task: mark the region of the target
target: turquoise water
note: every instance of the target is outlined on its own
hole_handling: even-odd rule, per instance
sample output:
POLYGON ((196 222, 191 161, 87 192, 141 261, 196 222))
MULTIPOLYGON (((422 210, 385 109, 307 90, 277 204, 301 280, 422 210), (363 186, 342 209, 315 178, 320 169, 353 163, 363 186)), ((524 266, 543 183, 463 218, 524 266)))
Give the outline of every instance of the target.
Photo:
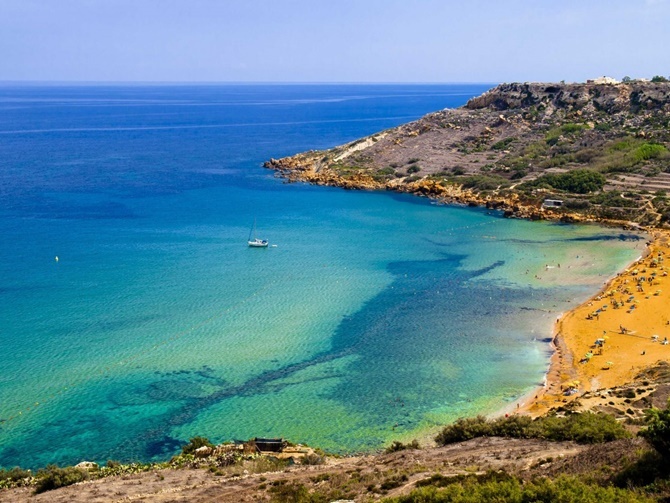
POLYGON ((165 459, 195 434, 222 441, 270 434, 344 453, 378 449, 395 438, 411 438, 460 416, 492 412, 514 402, 542 382, 549 358, 548 340, 556 316, 593 292, 610 276, 641 253, 643 240, 611 229, 509 220, 483 210, 433 205, 424 199, 383 193, 367 193, 284 183, 259 166, 264 159, 342 143, 447 106, 456 106, 488 86, 165 86, 153 87, 0 87, 0 233, 3 237, 0 282, 0 466, 40 467, 53 462, 165 459), (245 241, 255 217, 259 235, 277 246, 249 250, 245 241))

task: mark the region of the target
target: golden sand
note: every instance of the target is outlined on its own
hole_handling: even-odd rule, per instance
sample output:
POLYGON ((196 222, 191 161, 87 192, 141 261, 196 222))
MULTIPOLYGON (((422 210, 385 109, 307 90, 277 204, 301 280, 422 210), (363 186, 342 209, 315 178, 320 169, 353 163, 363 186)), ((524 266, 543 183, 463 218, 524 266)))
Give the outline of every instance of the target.
POLYGON ((526 405, 523 410, 535 416, 578 397, 583 392, 622 385, 631 382, 640 371, 660 361, 670 361, 670 344, 664 344, 664 339, 670 340, 670 234, 659 231, 652 234, 653 238, 645 256, 609 282, 600 293, 567 314, 556 323, 555 332, 556 353, 552 359, 546 385, 526 405), (573 394, 566 394, 571 388, 573 394))

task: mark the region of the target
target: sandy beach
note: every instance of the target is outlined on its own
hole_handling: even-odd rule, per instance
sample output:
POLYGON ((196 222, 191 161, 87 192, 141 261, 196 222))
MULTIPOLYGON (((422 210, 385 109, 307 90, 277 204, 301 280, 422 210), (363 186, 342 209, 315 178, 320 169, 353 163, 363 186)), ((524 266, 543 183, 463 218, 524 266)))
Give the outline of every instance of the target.
POLYGON ((520 410, 535 416, 541 415, 550 409, 565 404, 586 392, 622 385, 632 381, 640 371, 660 361, 670 360, 670 292, 670 232, 654 231, 645 255, 615 277, 596 295, 575 309, 567 313, 557 321, 554 332, 554 344, 556 348, 547 377, 546 385, 527 401, 520 410))

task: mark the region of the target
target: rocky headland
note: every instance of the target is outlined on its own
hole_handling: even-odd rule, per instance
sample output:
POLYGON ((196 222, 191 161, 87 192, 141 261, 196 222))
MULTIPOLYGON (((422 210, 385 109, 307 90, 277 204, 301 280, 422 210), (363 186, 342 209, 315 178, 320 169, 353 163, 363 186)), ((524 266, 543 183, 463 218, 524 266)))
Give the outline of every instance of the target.
POLYGON ((666 197, 670 186, 670 82, 631 81, 624 83, 598 83, 566 84, 520 83, 502 84, 467 102, 463 107, 438 111, 406 124, 325 151, 312 151, 280 159, 272 159, 264 164, 289 180, 342 187, 347 189, 390 190, 427 196, 448 202, 489 207, 505 211, 506 215, 535 219, 560 219, 566 221, 594 221, 662 227, 670 223, 670 200, 666 197))

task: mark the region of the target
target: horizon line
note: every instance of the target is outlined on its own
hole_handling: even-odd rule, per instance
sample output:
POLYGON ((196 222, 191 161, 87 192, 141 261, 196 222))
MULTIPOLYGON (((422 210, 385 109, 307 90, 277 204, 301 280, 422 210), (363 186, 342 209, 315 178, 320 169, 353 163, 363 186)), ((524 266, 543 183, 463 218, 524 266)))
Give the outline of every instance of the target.
POLYGON ((241 85, 452 85, 456 84, 483 85, 495 85, 501 83, 497 81, 446 81, 442 82, 430 81, 426 82, 416 81, 165 81, 113 80, 109 81, 101 80, 0 80, 0 86, 13 85, 136 85, 140 86, 147 85, 241 85))

